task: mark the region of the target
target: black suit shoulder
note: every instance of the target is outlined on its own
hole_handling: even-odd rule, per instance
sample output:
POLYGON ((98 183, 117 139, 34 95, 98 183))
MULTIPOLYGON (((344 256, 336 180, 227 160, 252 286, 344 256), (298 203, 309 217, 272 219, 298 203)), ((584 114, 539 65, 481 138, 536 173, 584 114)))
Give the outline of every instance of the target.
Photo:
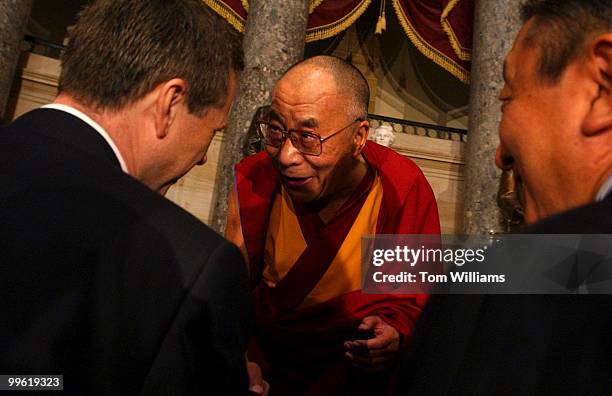
MULTIPOLYGON (((409 351, 403 356, 396 394, 464 394, 477 395, 502 394, 606 394, 612 388, 612 297, 608 295, 436 295, 431 298, 418 322, 409 351)), ((612 233, 612 198, 574 209, 524 228, 520 233, 561 234, 612 233)))
POLYGON ((521 232, 524 233, 540 234, 551 233, 566 233, 581 234, 612 233, 612 194, 602 201, 586 205, 557 215, 543 220, 530 226, 525 227, 521 232))
POLYGON ((3 252, 0 269, 0 293, 2 300, 0 331, 0 372, 53 372, 66 374, 66 390, 73 393, 128 394, 147 389, 153 392, 162 383, 172 383, 176 392, 188 394, 207 389, 246 389, 246 370, 235 362, 245 356, 246 330, 250 317, 246 268, 238 249, 191 215, 123 172, 113 152, 100 135, 79 119, 56 110, 36 110, 0 131, 0 245, 3 252), (230 338, 234 347, 225 350, 230 338), (230 373, 234 379, 227 383, 230 373))

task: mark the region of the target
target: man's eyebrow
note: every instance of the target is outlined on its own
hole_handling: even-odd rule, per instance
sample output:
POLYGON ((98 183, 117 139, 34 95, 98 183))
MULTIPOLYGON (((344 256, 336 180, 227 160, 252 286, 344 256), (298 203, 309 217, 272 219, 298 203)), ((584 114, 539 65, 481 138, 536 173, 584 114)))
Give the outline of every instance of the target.
POLYGON ((276 120, 282 122, 284 122, 284 118, 279 113, 274 110, 270 109, 267 114, 267 118, 276 120))
POLYGON ((301 120, 297 123, 300 127, 311 128, 313 129, 319 126, 319 124, 317 120, 313 118, 309 118, 307 119, 301 120))

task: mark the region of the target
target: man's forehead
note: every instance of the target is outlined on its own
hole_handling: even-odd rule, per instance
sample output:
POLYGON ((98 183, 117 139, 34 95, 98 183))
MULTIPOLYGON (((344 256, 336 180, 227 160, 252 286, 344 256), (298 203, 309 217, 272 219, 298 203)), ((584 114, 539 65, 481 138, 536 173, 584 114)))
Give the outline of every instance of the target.
POLYGON ((342 106, 342 101, 345 100, 344 96, 340 95, 334 87, 320 85, 308 83, 294 84, 290 79, 288 84, 286 80, 278 83, 273 92, 270 113, 282 120, 287 122, 290 117, 294 122, 312 119, 323 123, 334 114, 338 115, 338 110, 348 106, 342 106))
POLYGON ((340 96, 334 92, 328 91, 322 91, 312 90, 305 92, 289 90, 278 89, 273 92, 272 99, 271 108, 281 111, 287 110, 299 112, 304 111, 321 110, 337 104, 337 101, 341 100, 340 96))
POLYGON ((509 55, 512 54, 513 57, 520 56, 516 54, 537 48, 537 45, 535 45, 534 29, 536 22, 535 18, 530 18, 521 28, 518 32, 509 55))
POLYGON ((503 80, 507 83, 510 79, 510 71, 512 67, 511 62, 512 62, 511 58, 512 50, 511 52, 507 54, 505 58, 502 66, 502 70, 503 80))
POLYGON ((294 95, 309 100, 315 100, 320 97, 327 95, 334 95, 338 93, 335 81, 331 75, 324 70, 309 68, 300 68, 297 70, 291 71, 281 78, 274 89, 273 95, 281 94, 284 96, 290 96, 294 95))
POLYGON ((510 77, 515 74, 517 70, 533 67, 532 61, 539 59, 539 47, 534 44, 531 31, 534 23, 533 18, 526 22, 519 31, 513 43, 512 49, 508 53, 504 59, 503 68, 504 77, 506 80, 510 77))
POLYGON ((282 123, 287 123, 290 121, 296 124, 301 127, 316 128, 319 124, 319 117, 311 115, 314 114, 308 111, 298 112, 285 112, 282 108, 276 109, 273 104, 269 110, 267 114, 267 119, 279 121, 282 123))

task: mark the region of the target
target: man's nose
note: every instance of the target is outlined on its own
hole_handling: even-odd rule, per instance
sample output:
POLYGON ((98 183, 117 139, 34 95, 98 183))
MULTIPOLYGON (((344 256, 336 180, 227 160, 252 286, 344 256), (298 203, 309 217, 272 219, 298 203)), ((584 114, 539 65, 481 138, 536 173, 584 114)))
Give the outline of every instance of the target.
POLYGON ((505 149, 501 143, 497 147, 495 155, 495 163, 497 167, 503 170, 508 170, 512 169, 514 160, 509 152, 505 149))
POLYGON ((301 154, 298 149, 294 147, 289 136, 283 142, 279 148, 278 159, 280 166, 287 167, 299 163, 301 158, 301 154))

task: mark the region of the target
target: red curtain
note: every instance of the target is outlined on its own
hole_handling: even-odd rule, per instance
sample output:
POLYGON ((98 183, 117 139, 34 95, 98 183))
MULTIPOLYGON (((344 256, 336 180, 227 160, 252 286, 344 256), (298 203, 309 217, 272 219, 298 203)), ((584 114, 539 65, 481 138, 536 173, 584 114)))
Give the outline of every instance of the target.
POLYGON ((474 0, 392 0, 395 11, 402 27, 413 44, 426 56, 464 82, 468 82, 471 56, 471 47, 474 0))
MULTIPOLYGON (((367 8, 370 4, 372 0, 310 0, 310 5, 309 9, 310 15, 307 28, 306 42, 319 40, 331 37, 343 31, 356 21, 367 8)), ((208 6, 218 13, 234 26, 238 31, 243 32, 248 11, 248 0, 203 0, 208 6)))
MULTIPOLYGON (((405 32, 412 43, 426 56, 461 80, 467 83, 469 79, 474 0, 391 0, 397 17, 405 32)), ((309 17, 306 38, 307 42, 328 38, 342 32, 359 18, 372 2, 380 6, 383 0, 310 0, 309 17)), ((222 16, 239 31, 243 33, 248 10, 248 0, 202 0, 211 8, 222 16)))

